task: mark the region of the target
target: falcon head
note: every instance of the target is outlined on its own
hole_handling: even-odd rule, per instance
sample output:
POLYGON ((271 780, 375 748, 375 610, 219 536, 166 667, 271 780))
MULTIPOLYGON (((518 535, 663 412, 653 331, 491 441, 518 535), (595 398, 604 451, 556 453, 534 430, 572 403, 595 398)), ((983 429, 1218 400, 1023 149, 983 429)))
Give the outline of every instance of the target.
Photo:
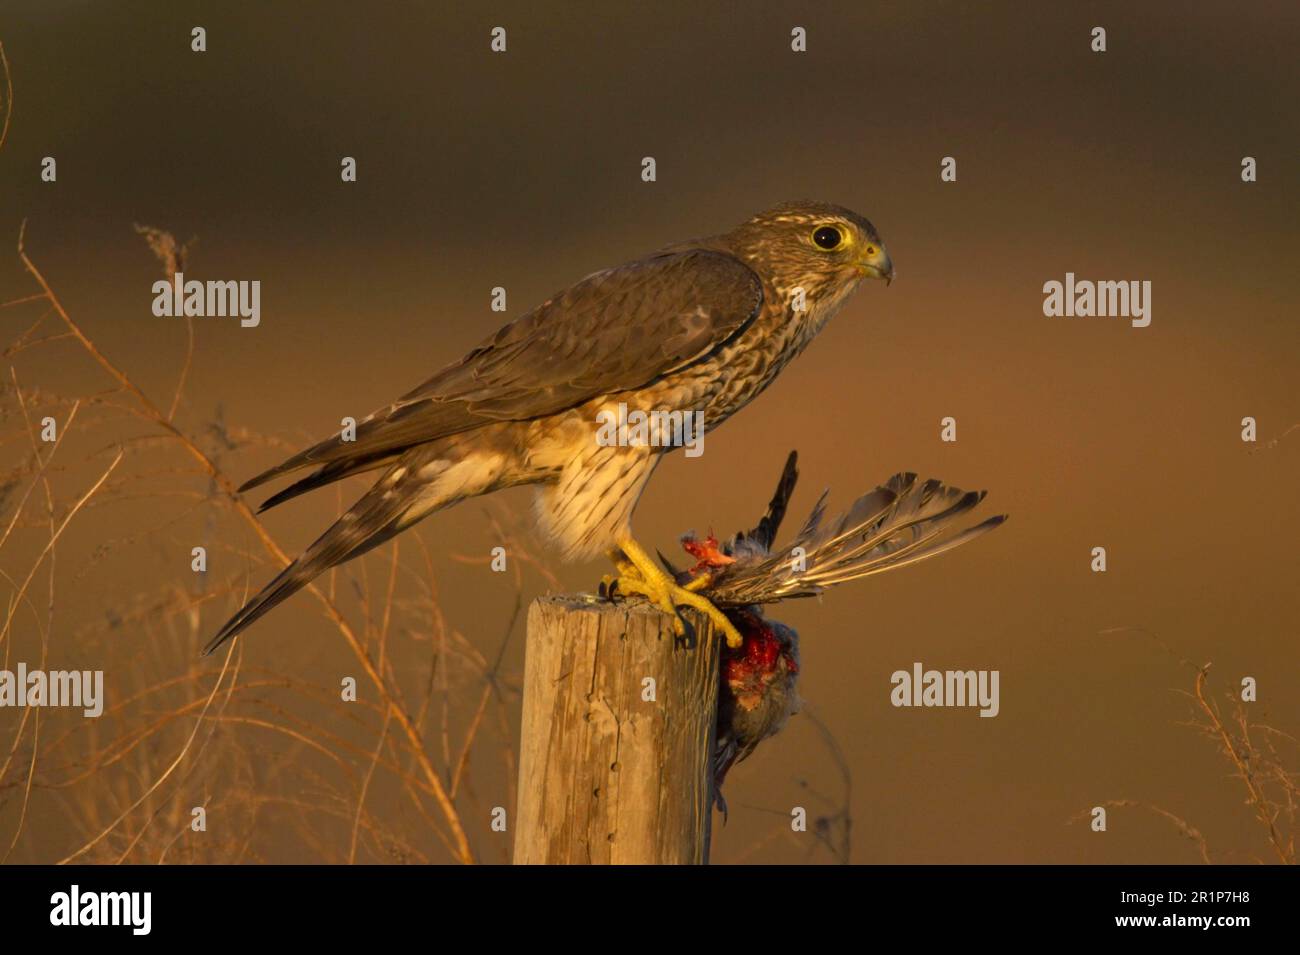
POLYGON ((866 277, 891 281, 894 275, 893 263, 875 228, 868 220, 846 208, 827 203, 801 201, 783 204, 754 216, 724 237, 733 251, 778 285, 787 289, 802 286, 810 296, 820 297, 829 292, 846 292, 866 277))

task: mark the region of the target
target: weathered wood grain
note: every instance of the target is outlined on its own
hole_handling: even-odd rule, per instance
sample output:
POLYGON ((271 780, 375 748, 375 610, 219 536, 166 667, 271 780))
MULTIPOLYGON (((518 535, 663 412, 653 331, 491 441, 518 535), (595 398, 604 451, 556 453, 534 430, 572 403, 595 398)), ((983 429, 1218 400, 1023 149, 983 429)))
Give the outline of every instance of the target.
POLYGON ((602 602, 589 597, 552 596, 534 600, 528 615, 518 799, 515 822, 514 863, 644 864, 707 863, 712 798, 710 760, 714 739, 718 688, 719 642, 707 620, 693 615, 698 645, 689 648, 674 636, 670 617, 643 604, 602 602), (655 700, 645 700, 645 678, 653 678, 655 700))

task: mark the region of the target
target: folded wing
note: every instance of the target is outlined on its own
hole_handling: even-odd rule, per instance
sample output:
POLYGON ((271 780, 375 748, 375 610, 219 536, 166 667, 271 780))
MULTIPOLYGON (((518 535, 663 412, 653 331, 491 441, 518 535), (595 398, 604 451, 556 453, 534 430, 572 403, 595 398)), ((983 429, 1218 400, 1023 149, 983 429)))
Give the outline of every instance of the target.
POLYGON ((410 447, 500 421, 522 421, 554 414, 604 394, 639 388, 701 359, 745 329, 757 316, 763 301, 762 283, 749 267, 729 254, 703 248, 658 255, 589 276, 501 330, 414 390, 357 424, 355 440, 344 442, 336 434, 247 481, 240 490, 250 489, 284 474, 311 466, 319 470, 268 501, 268 506, 347 475, 383 466, 410 447))

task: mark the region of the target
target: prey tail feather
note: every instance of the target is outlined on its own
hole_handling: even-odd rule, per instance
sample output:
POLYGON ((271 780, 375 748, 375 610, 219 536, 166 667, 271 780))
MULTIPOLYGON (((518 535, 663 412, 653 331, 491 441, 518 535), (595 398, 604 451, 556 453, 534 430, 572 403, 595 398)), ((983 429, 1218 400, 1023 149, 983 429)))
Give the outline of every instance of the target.
POLYGON ((934 480, 918 482, 916 474, 902 473, 860 498, 844 514, 829 522, 824 520, 826 498, 823 494, 795 541, 764 559, 729 566, 706 593, 714 602, 724 606, 763 603, 816 595, 833 585, 898 568, 945 553, 991 531, 1005 521, 1006 515, 995 516, 961 530, 958 522, 984 499, 984 492, 965 492, 934 480), (797 562, 793 558, 796 546, 801 556, 797 562))

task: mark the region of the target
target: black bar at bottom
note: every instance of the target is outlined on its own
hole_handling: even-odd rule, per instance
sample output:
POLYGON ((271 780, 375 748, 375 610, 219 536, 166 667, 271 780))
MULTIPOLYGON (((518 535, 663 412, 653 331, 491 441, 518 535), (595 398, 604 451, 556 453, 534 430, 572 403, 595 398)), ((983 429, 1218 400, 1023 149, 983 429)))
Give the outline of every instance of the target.
POLYGON ((1084 867, 1074 866, 870 867, 555 868, 469 867, 68 867, 0 868, 0 930, 8 943, 36 935, 141 944, 157 941, 212 944, 285 938, 300 944, 379 943, 423 935, 433 944, 470 932, 470 940, 496 944, 515 931, 539 941, 567 920, 581 917, 596 934, 583 936, 602 948, 635 940, 672 942, 677 931, 764 944, 786 934, 813 944, 829 931, 848 931, 865 940, 896 931, 930 942, 947 937, 986 940, 1090 936, 1179 937, 1193 932, 1230 941, 1261 930, 1271 935, 1294 927, 1283 909, 1294 907, 1297 883, 1290 867, 1084 867))

